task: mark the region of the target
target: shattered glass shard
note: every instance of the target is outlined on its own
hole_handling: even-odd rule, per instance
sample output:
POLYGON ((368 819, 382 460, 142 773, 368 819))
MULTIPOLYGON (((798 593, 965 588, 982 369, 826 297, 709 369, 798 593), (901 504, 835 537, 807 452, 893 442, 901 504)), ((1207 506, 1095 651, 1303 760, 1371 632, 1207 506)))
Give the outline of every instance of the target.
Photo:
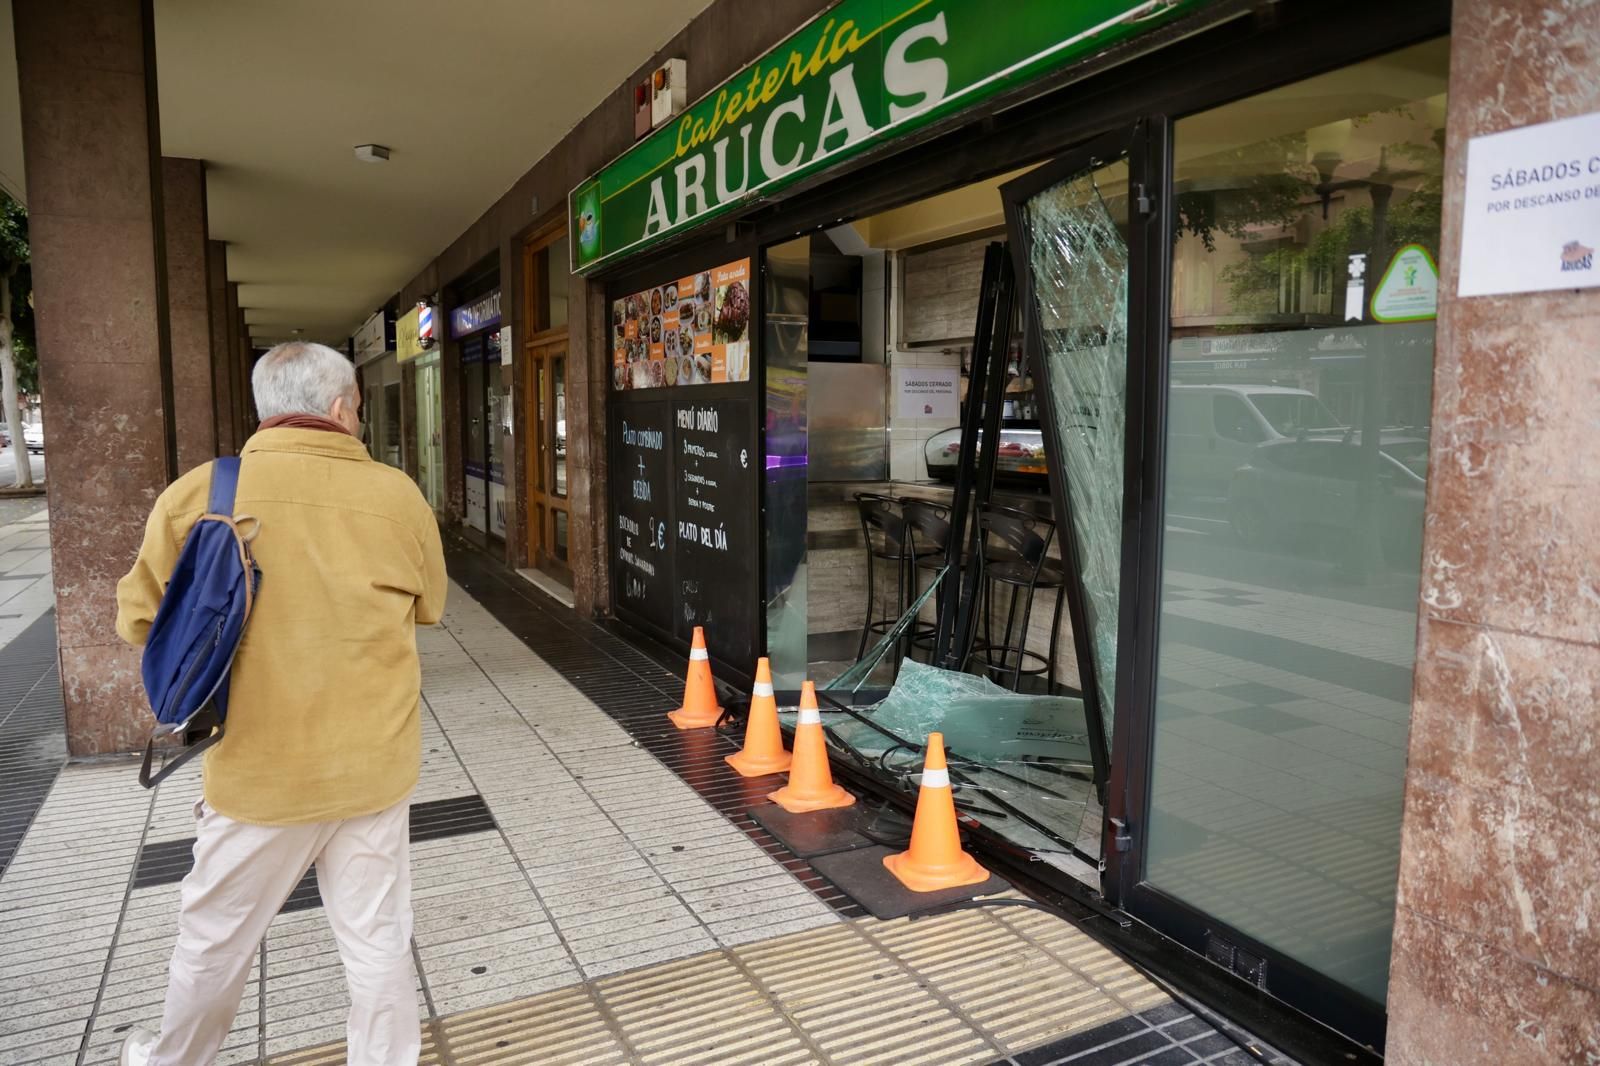
POLYGON ((1046 445, 1065 473, 1071 528, 1062 534, 1071 537, 1080 566, 1101 716, 1109 737, 1115 698, 1127 373, 1129 270, 1126 162, 1119 161, 1059 183, 1027 200, 1023 214, 1030 238, 1031 297, 1036 303, 1042 356, 1057 438, 1046 445), (1115 190, 1109 201, 1101 190, 1115 190))

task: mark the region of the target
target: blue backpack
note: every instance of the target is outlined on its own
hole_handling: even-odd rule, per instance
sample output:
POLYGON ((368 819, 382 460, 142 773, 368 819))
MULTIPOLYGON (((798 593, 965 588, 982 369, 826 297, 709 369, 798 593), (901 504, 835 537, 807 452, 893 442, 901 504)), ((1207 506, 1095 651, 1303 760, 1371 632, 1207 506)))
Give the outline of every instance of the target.
POLYGON ((142 660, 142 678, 157 724, 146 748, 139 779, 146 788, 153 787, 184 763, 221 739, 227 708, 230 671, 253 607, 261 576, 249 548, 257 528, 245 535, 232 515, 241 460, 226 456, 213 463, 207 512, 198 519, 187 536, 149 632, 142 660), (152 777, 150 771, 156 739, 181 732, 189 746, 152 777))

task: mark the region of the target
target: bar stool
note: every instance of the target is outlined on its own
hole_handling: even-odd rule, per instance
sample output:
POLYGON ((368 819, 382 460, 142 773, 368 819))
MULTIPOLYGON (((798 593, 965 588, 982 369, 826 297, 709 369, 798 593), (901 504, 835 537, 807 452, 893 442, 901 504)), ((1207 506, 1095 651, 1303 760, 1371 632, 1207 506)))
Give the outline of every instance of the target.
POLYGON ((886 634, 899 620, 905 600, 905 584, 907 561, 905 521, 894 498, 885 495, 862 492, 855 495, 867 551, 867 595, 866 612, 857 654, 858 661, 864 656, 870 637, 874 634, 886 634), (880 561, 895 568, 895 596, 880 609, 885 613, 877 614, 877 565, 880 561))
POLYGON ((979 585, 982 589, 984 639, 975 643, 970 655, 990 678, 1016 692, 1022 676, 1044 676, 1047 687, 1053 681, 1061 613, 1065 588, 1065 571, 1060 563, 1047 557, 1056 529, 1051 519, 1014 508, 990 504, 978 510, 982 549, 978 558, 979 585), (1052 619, 1048 653, 1043 655, 1026 647, 1034 593, 1040 589, 1055 589, 1056 601, 1052 619), (1003 595, 1009 590, 1004 633, 998 642, 993 639, 994 607, 997 592, 1003 595), (1038 661, 1039 667, 1027 666, 1028 661, 1038 661))
MULTIPOLYGON (((935 574, 946 564, 949 539, 952 534, 949 505, 936 501, 914 497, 902 497, 898 500, 907 530, 908 572, 909 585, 905 603, 907 608, 922 593, 921 578, 924 573, 935 574)), ((931 652, 937 631, 937 624, 918 620, 912 625, 908 634, 912 649, 931 652)), ((936 617, 942 614, 946 590, 942 587, 935 593, 936 617)), ((963 548, 958 565, 964 568, 968 553, 963 548)))

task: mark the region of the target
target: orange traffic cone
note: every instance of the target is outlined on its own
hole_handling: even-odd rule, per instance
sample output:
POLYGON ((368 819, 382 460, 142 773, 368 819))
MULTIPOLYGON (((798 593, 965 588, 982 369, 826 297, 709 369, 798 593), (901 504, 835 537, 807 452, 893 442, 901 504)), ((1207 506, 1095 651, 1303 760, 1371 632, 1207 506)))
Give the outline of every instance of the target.
POLYGON ((742 751, 725 757, 727 763, 743 776, 754 777, 784 772, 790 769, 792 755, 783 747, 768 658, 762 657, 758 661, 742 751))
POLYGON ((961 848, 941 732, 929 736, 924 768, 908 851, 884 857, 884 865, 911 891, 926 892, 981 883, 991 875, 961 848))
POLYGON ((788 783, 768 797, 790 813, 800 813, 854 805, 855 797, 833 782, 813 683, 807 680, 803 685, 794 740, 792 763, 788 783))
POLYGON ((717 702, 703 629, 698 626, 694 628, 683 705, 667 715, 680 730, 714 727, 723 713, 717 702))

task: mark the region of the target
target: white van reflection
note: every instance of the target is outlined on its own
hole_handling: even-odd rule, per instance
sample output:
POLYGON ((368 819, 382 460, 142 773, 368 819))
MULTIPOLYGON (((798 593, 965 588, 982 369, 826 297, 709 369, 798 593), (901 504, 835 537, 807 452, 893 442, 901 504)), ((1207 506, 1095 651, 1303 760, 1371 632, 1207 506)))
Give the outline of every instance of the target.
POLYGON ((1338 433, 1346 428, 1316 395, 1304 389, 1262 385, 1172 385, 1169 392, 1168 491, 1177 496, 1203 497, 1224 495, 1236 469, 1248 462, 1255 446, 1270 441, 1292 439, 1305 435, 1338 433))
POLYGON ((1360 434, 1352 431, 1340 437, 1269 441, 1255 447, 1249 461, 1234 472, 1229 489, 1229 521, 1236 536, 1248 547, 1260 547, 1309 535, 1323 546, 1337 545, 1365 531, 1360 504, 1361 483, 1370 473, 1374 487, 1371 519, 1386 562, 1413 569, 1419 565, 1423 522, 1428 443, 1425 439, 1391 433, 1381 434, 1378 452, 1370 455, 1361 449, 1360 434))

